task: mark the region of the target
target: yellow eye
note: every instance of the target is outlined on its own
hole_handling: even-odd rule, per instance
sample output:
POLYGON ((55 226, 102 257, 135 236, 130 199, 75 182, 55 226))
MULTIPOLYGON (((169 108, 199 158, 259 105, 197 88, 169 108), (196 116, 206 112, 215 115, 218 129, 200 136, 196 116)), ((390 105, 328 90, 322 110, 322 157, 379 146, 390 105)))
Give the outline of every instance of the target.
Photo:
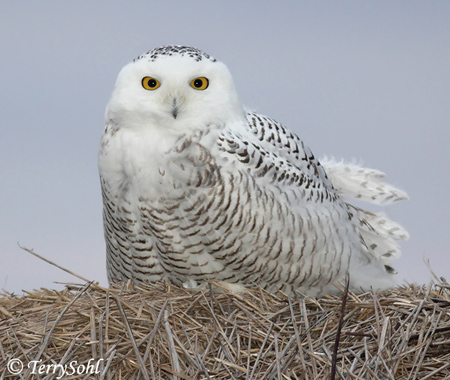
POLYGON ((142 85, 144 89, 149 90, 153 90, 157 89, 161 85, 159 81, 157 79, 150 77, 144 77, 142 80, 142 85))
POLYGON ((193 79, 190 84, 191 87, 197 90, 205 90, 209 85, 209 80, 205 77, 199 77, 194 79, 193 79))

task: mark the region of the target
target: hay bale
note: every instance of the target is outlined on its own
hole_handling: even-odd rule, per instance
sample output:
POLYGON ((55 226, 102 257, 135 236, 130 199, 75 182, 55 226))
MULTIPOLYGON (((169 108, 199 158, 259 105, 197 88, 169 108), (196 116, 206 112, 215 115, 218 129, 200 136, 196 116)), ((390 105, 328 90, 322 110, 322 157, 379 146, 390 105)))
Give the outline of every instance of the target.
POLYGON ((0 297, 0 372, 3 378, 20 378, 7 370, 10 359, 20 359, 24 365, 21 378, 39 378, 36 371, 41 371, 40 378, 103 379, 328 379, 334 376, 341 379, 450 379, 450 286, 444 281, 427 287, 408 286, 381 293, 349 294, 344 312, 340 311, 343 303, 339 297, 312 299, 307 297, 289 298, 282 294, 273 295, 256 288, 238 296, 227 291, 211 292, 211 286, 195 293, 166 283, 158 283, 146 288, 129 287, 106 289, 92 283, 81 285, 70 284, 62 291, 43 289, 20 296, 6 293, 0 297), (339 342, 335 347, 336 333, 342 315, 342 329, 339 342), (337 347, 336 374, 332 375, 333 351, 337 347), (77 373, 70 375, 71 365, 77 373), (60 368, 66 368, 65 378, 60 368))

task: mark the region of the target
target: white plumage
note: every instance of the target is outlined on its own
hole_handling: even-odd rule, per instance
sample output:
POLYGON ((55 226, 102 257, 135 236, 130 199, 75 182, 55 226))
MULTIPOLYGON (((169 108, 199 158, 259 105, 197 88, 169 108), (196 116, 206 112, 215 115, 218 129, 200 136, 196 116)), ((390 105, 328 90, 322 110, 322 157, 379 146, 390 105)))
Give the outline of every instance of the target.
POLYGON ((231 76, 225 65, 197 49, 180 46, 167 46, 151 50, 123 68, 118 78, 106 112, 106 124, 99 151, 99 165, 104 208, 104 226, 107 251, 108 281, 152 282, 164 278, 186 287, 195 287, 210 279, 219 281, 236 291, 256 283, 271 291, 300 292, 314 296, 336 292, 334 283, 342 281, 348 272, 353 290, 385 288, 392 285, 394 272, 390 260, 401 255, 396 241, 408 238, 406 231, 384 215, 372 213, 346 203, 353 198, 384 205, 407 198, 405 193, 380 181, 384 174, 352 164, 330 161, 320 163, 297 136, 272 119, 244 110, 237 96, 231 76))

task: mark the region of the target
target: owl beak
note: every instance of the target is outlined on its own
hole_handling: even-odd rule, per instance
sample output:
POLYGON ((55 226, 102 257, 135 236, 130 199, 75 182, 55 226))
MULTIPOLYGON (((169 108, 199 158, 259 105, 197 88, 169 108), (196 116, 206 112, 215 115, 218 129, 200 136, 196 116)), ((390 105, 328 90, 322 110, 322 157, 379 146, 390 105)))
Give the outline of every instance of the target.
POLYGON ((177 98, 175 96, 172 101, 172 115, 174 119, 176 119, 178 114, 178 105, 179 103, 177 98))

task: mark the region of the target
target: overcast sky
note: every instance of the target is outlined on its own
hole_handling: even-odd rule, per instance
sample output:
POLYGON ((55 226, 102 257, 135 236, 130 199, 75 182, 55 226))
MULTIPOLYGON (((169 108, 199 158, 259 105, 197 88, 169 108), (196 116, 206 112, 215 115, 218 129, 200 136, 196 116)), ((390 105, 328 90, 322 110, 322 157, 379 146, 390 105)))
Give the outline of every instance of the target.
POLYGON ((446 1, 166 1, 43 1, 1 1, 0 6, 0 163, 1 177, 0 210, 0 289, 17 292, 44 287, 62 289, 56 282, 71 282, 79 280, 21 250, 18 243, 77 273, 106 285, 105 252, 101 214, 102 208, 97 166, 97 148, 103 125, 104 111, 119 69, 140 54, 163 44, 183 44, 197 47, 226 63, 232 73, 242 101, 251 108, 276 119, 298 134, 316 155, 359 160, 386 173, 388 181, 407 191, 412 199, 383 210, 409 230, 412 239, 402 245, 403 257, 395 263, 399 282, 427 283, 431 276, 423 261, 429 259, 435 273, 450 280, 450 158, 450 2, 446 1))

